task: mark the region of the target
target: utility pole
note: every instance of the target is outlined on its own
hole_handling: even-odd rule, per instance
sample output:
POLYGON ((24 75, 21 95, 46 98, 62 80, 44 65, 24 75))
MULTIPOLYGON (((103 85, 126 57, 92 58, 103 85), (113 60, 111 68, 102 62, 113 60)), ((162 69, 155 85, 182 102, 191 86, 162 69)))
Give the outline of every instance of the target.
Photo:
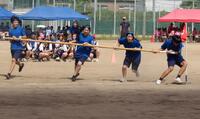
MULTIPOLYGON (((52 22, 56 24, 54 26, 53 24, 55 31, 57 31, 58 23, 57 19, 56 21, 54 21, 52 22)), ((53 5, 55 8, 56 4, 56 0, 53 0, 53 5)))
MULTIPOLYGON (((34 20, 32 20, 32 31, 34 31, 34 28, 35 24, 34 20)), ((35 0, 32 0, 32 9, 34 9, 35 5, 35 0)))
POLYGON ((137 5, 136 7, 137 3, 137 0, 134 0, 134 34, 136 34, 136 9, 137 5))
POLYGON ((129 23, 131 20, 131 4, 129 4, 129 23))
MULTIPOLYGON (((159 4, 158 14, 158 18, 160 18, 161 14, 160 10, 160 6, 159 4)), ((159 23, 157 21, 157 29, 159 27, 159 23)))
POLYGON ((112 34, 116 35, 116 0, 114 0, 114 29, 113 27, 114 33, 112 34))
POLYGON ((156 13, 155 8, 155 0, 153 0, 153 35, 155 33, 156 25, 156 14, 155 11, 156 13))
POLYGON ((74 12, 76 9, 76 0, 74 0, 74 12))
POLYGON ((176 7, 175 0, 174 1, 174 10, 176 7))
POLYGON ((84 3, 84 13, 86 13, 86 7, 87 7, 86 3, 84 3))
POLYGON ((99 4, 99 21, 101 21, 101 15, 102 17, 101 10, 101 4, 99 4))
MULTIPOLYGON (((195 6, 195 1, 193 0, 193 5, 192 7, 194 10, 195 6)), ((194 23, 192 23, 192 32, 194 28, 194 23)))
POLYGON ((142 32, 143 36, 142 35, 144 41, 146 38, 146 0, 143 0, 143 5, 144 9, 143 14, 143 34, 142 32))
POLYGON ((93 30, 93 34, 97 33, 96 32, 96 18, 97 6, 97 0, 94 0, 94 17, 93 30))
POLYGON ((40 0, 36 0, 36 5, 35 3, 36 8, 38 6, 40 6, 40 0))
POLYGON ((56 6, 56 0, 53 0, 53 6, 56 6))
POLYGON ((14 6, 14 0, 11 0, 9 3, 9 9, 14 10, 15 9, 14 6))

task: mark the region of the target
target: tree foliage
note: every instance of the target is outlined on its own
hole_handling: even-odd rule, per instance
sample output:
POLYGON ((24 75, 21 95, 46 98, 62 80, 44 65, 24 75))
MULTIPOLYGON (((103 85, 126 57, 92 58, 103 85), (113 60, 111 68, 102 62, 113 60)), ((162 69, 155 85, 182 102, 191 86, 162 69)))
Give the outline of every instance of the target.
POLYGON ((200 8, 200 1, 198 0, 184 0, 183 1, 181 5, 181 8, 187 8, 188 9, 193 8, 193 1, 194 1, 194 8, 200 8))

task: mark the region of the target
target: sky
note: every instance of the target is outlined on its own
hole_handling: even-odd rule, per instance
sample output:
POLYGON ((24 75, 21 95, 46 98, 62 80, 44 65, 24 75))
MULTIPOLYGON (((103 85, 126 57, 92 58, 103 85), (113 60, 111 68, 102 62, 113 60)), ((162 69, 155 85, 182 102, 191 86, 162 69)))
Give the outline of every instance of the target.
MULTIPOLYGON (((163 10, 170 12, 171 11, 175 8, 173 7, 178 8, 179 8, 179 7, 182 2, 182 0, 156 0, 156 11, 159 11, 160 8, 161 12, 163 10)), ((152 10, 152 6, 153 6, 152 0, 146 0, 146 2, 147 10, 150 11, 152 10)))

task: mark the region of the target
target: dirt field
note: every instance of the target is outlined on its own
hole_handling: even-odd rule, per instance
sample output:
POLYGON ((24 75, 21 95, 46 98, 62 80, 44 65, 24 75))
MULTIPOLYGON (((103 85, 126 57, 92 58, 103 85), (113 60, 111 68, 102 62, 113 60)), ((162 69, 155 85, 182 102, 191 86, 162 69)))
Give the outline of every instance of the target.
MULTIPOLYGON (((160 74, 167 67, 165 54, 159 54, 143 53, 142 58, 142 62, 140 66, 140 77, 136 78, 134 74, 130 71, 128 73, 128 83, 120 83, 118 81, 121 76, 121 67, 124 56, 123 51, 116 51, 117 62, 114 64, 111 63, 111 58, 112 50, 101 50, 101 55, 100 62, 96 63, 86 63, 81 72, 80 80, 76 82, 71 82, 68 78, 72 76, 73 70, 73 62, 57 62, 53 61, 49 62, 27 62, 22 73, 18 73, 16 68, 14 73, 15 77, 13 80, 4 80, 4 74, 7 73, 11 59, 8 42, 0 42, 0 119, 200 119, 200 79, 199 81, 200 75, 200 44, 188 44, 189 78, 189 83, 186 85, 178 85, 172 84, 173 80, 176 76, 178 70, 177 66, 171 75, 167 77, 167 81, 161 85, 155 85, 154 81, 159 78, 160 74)), ((158 43, 152 44, 147 42, 142 42, 144 48, 158 48, 162 44, 158 43)), ((101 41, 101 44, 112 45, 113 41, 101 41)))

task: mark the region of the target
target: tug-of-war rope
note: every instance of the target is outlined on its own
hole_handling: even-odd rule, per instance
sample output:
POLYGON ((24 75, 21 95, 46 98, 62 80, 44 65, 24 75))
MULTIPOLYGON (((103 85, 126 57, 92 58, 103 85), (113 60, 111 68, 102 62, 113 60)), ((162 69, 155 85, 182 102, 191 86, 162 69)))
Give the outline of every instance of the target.
POLYGON ((11 40, 20 41, 25 41, 30 42, 28 41, 39 42, 43 43, 56 44, 68 45, 81 46, 85 47, 100 48, 110 49, 117 50, 121 50, 136 51, 146 52, 157 53, 164 53, 173 54, 177 54, 176 52, 172 51, 166 51, 168 50, 162 51, 151 49, 131 48, 114 47, 113 46, 97 45, 92 45, 88 43, 81 44, 77 43, 67 42, 56 42, 45 40, 35 40, 24 38, 18 38, 6 37, 2 39, 7 40, 13 41, 11 40))

